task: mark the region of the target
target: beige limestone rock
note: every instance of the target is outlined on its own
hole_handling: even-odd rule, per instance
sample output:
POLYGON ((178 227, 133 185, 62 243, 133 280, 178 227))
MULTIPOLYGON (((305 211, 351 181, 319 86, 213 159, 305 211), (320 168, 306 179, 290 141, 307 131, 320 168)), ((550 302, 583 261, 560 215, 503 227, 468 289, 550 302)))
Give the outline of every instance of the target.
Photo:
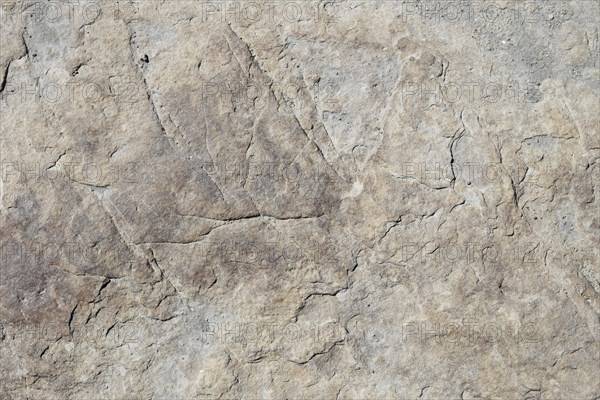
POLYGON ((600 4, 588 0, 541 1, 341 0, 325 1, 83 0, 68 2, 16 0, 0 4, 0 399, 452 399, 591 400, 600 398, 600 198, 600 67, 599 38, 600 4))

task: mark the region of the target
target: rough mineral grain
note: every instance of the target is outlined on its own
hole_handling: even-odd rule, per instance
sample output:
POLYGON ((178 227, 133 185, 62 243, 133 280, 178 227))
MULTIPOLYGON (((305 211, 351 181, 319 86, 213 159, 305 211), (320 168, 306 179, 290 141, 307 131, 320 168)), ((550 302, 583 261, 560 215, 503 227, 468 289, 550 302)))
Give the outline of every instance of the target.
POLYGON ((596 400, 600 398, 600 3, 594 0, 536 1, 374 1, 206 1, 202 0, 70 1, 25 0, 0 2, 0 399, 363 399, 596 400))

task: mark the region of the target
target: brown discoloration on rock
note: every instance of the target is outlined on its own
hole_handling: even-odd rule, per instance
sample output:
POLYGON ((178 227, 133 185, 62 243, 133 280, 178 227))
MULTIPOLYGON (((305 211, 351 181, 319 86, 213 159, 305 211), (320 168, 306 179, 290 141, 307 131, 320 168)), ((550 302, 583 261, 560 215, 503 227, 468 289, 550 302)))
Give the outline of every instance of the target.
POLYGON ((152 0, 130 4, 102 1, 95 5, 73 4, 72 13, 51 14, 50 4, 2 5, 0 71, 0 398, 456 398, 591 399, 597 397, 599 282, 598 162, 600 143, 597 5, 596 1, 476 4, 462 3, 456 15, 443 8, 449 2, 180 2, 152 0))

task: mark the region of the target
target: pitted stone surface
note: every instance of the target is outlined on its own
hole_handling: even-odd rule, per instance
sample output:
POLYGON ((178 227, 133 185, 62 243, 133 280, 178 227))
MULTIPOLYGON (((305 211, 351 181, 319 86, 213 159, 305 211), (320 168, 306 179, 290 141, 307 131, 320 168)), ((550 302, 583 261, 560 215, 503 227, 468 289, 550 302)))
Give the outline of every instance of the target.
POLYGON ((172 0, 50 2, 39 0, 0 3, 0 399, 447 399, 592 400, 600 398, 600 214, 600 60, 600 3, 586 0, 544 1, 232 1, 172 0))

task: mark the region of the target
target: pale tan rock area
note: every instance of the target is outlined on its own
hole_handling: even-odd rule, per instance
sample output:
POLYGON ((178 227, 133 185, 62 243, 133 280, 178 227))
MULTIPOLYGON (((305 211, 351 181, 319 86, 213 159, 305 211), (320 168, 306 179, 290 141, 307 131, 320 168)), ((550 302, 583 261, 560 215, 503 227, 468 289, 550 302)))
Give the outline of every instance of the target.
POLYGON ((536 1, 374 1, 214 1, 188 0, 92 1, 0 1, 0 399, 313 399, 600 400, 600 3, 594 0, 536 1))

